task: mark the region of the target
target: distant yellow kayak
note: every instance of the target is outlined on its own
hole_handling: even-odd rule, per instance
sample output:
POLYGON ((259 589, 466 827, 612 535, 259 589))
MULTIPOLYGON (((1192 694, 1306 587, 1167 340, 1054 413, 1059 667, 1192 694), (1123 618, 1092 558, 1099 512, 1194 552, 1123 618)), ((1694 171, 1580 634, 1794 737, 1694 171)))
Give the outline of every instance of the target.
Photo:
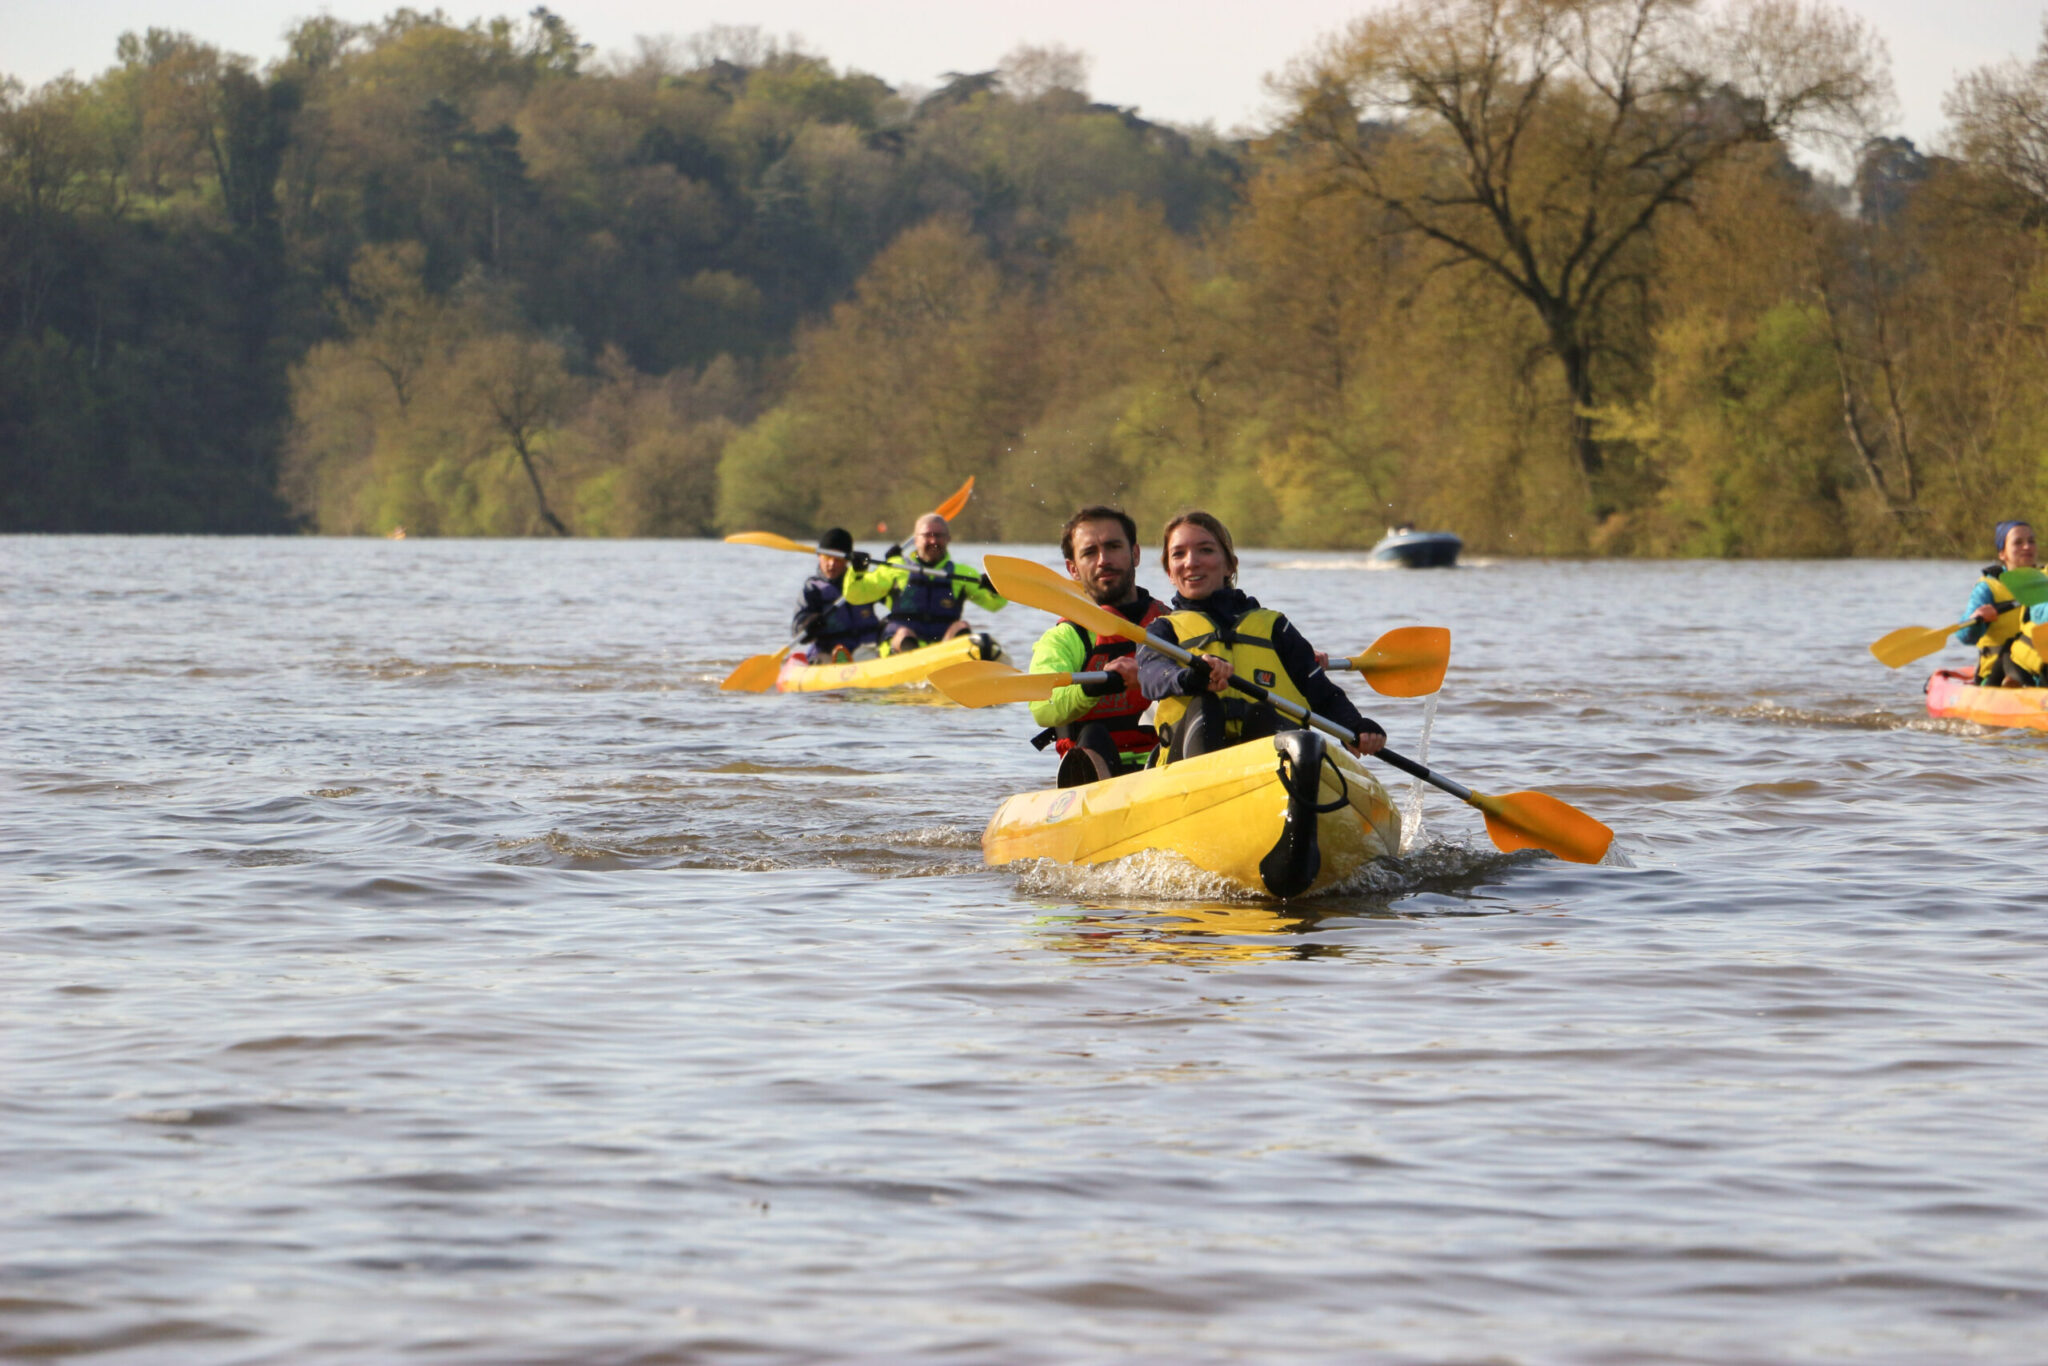
POLYGON ((983 834, 983 852, 990 866, 1035 858, 1075 864, 1100 864, 1150 850, 1167 850, 1255 895, 1287 898, 1321 891, 1346 878, 1370 860, 1399 851, 1402 822, 1384 789, 1350 754, 1313 731, 1287 731, 1180 762, 1074 788, 1013 795, 998 808, 983 834))
POLYGON ((939 668, 972 660, 1002 658, 1001 646, 985 633, 971 633, 909 651, 849 663, 812 665, 793 655, 784 663, 774 686, 779 692, 806 692, 845 689, 887 689, 921 684, 939 668))

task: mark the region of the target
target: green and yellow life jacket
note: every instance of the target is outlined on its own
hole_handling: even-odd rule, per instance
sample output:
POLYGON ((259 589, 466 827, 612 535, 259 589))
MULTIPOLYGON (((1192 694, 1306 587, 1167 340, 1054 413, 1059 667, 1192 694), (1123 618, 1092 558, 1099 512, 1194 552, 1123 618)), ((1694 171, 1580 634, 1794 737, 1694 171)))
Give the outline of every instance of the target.
POLYGON ((1987 626, 1978 643, 1977 681, 1981 684, 2001 684, 2005 678, 2003 660, 2008 654, 2019 667, 2037 676, 2043 673, 2044 660, 2025 632, 2026 609, 2000 580, 1998 566, 1985 570, 1983 581, 2000 612, 1987 626))
MULTIPOLYGON (((1260 685, 1274 694, 1307 708, 1309 704, 1277 654, 1272 637, 1281 614, 1273 609, 1259 608, 1249 611, 1232 626, 1223 627, 1205 613, 1193 610, 1177 611, 1163 618, 1173 625, 1183 649, 1229 660, 1235 676, 1260 685)), ((1234 741, 1242 737, 1245 718, 1261 703, 1228 691, 1221 695, 1225 710, 1225 739, 1234 741)), ((1156 704, 1155 720, 1162 736, 1181 723, 1189 708, 1188 696, 1161 698, 1156 704)))

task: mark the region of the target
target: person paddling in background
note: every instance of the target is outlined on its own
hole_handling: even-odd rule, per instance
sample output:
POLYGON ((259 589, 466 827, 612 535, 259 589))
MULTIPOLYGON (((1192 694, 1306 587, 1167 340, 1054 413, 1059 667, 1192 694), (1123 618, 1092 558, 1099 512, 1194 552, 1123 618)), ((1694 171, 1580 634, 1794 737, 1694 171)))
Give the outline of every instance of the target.
POLYGON ((945 517, 930 512, 918 520, 912 540, 913 555, 857 568, 847 581, 847 601, 860 605, 891 599, 883 627, 890 651, 899 652, 962 635, 970 628, 961 613, 969 600, 992 612, 1007 605, 985 575, 973 566, 957 564, 949 556, 950 530, 945 517))
POLYGON ((1993 536, 1997 563, 1986 567, 1972 592, 1959 635, 1964 644, 1976 644, 1979 654, 1976 682, 1981 686, 2044 686, 2044 657, 2023 629, 2025 620, 2048 621, 2048 602, 2025 610, 1998 578, 2006 570, 2038 567, 2036 534, 2029 523, 2015 520, 1998 522, 1993 536))
POLYGON ((867 648, 871 654, 881 639, 882 625, 871 605, 855 605, 845 598, 845 583, 850 565, 865 567, 868 556, 854 550, 851 536, 846 530, 834 527, 820 538, 816 573, 804 582, 800 604, 792 620, 792 631, 809 645, 809 659, 814 663, 852 661, 855 651, 867 648))
POLYGON ((1061 757, 1057 786, 1073 787, 1142 767, 1158 744, 1155 732, 1139 720, 1150 704, 1138 686, 1137 645, 1147 627, 1168 610, 1136 582, 1139 553, 1134 520, 1119 508, 1096 504, 1076 511, 1063 528, 1061 547, 1068 572, 1092 600, 1134 624, 1130 635, 1095 638, 1083 626, 1063 618, 1039 638, 1031 656, 1031 673, 1107 672, 1111 677, 1100 685, 1068 685, 1030 706, 1033 717, 1047 729, 1032 741, 1039 748, 1054 742, 1061 757))
POLYGON ((1163 540, 1164 569, 1174 588, 1171 613, 1150 625, 1149 633, 1195 654, 1195 663, 1185 666, 1157 651, 1140 651, 1138 669, 1142 694, 1157 703, 1156 722, 1169 762, 1273 734, 1280 724, 1294 725, 1268 704, 1229 690, 1232 677, 1242 677, 1357 732, 1357 742, 1346 747, 1359 756, 1376 753, 1385 743, 1384 729, 1358 712, 1348 695, 1323 671, 1323 659, 1285 618, 1236 587, 1238 564, 1229 530, 1211 514, 1192 510, 1168 522, 1163 540))

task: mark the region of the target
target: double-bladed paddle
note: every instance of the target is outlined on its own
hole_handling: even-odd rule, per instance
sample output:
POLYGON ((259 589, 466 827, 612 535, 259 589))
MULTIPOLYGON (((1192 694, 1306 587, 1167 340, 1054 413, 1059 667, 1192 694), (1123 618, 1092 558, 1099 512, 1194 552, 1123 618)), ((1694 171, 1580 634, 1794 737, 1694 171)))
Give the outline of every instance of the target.
POLYGON ((1887 668, 1897 669, 1941 650, 1955 633, 1964 627, 1959 623, 1937 628, 1912 626, 1899 628, 1872 642, 1869 648, 1874 657, 1887 668))
MULTIPOLYGON (((1888 668, 1896 669, 1938 652, 1948 644, 1951 637, 1973 623, 1964 621, 1938 628, 1905 627, 1892 631, 1870 645, 1870 652, 1888 668)), ((2002 610, 2022 610, 2048 601, 2048 576, 2038 569, 2020 568, 2001 573, 2000 582, 2014 595, 2011 603, 1999 605, 2002 610)), ((2048 653, 2048 622, 2021 626, 2036 646, 2048 653)))
MULTIPOLYGON (((1449 630, 1441 627, 1401 627, 1388 632, 1364 652, 1349 660, 1331 660, 1326 668, 1359 671, 1369 685, 1385 696, 1422 697, 1439 689, 1448 664, 1449 630)), ((1059 673, 1024 672, 998 661, 968 661, 936 671, 929 680, 937 690, 960 705, 972 708, 1049 699, 1061 687, 1076 685, 1101 685, 1113 676, 1106 671, 1059 673)))
MULTIPOLYGON (((767 532, 740 532, 723 537, 726 542, 750 545, 805 554, 826 554, 843 556, 843 552, 813 545, 808 545, 790 538, 767 532)), ((975 478, 971 475, 960 487, 934 510, 936 514, 950 522, 966 507, 974 488, 975 478)))
MULTIPOLYGON (((847 558, 844 552, 806 544, 771 532, 744 532, 727 535, 724 540, 729 543, 743 544, 810 555, 831 555, 847 558)), ((878 562, 876 567, 911 576, 950 580, 971 584, 979 583, 981 576, 954 571, 944 574, 924 567, 914 561, 902 564, 878 562)))
MULTIPOLYGON (((1538 847, 1572 862, 1598 863, 1614 837, 1610 828, 1556 798, 1535 791, 1492 796, 1474 792, 1412 760, 1383 747, 1374 757, 1439 788, 1480 811, 1494 844, 1505 852, 1538 847)), ((1011 600, 1059 614, 1100 634, 1122 634, 1131 624, 1096 603, 1073 581, 1042 565, 1009 556, 989 556, 984 564, 998 591, 1011 600)), ((1250 696, 1264 700, 1291 717, 1354 745, 1358 734, 1246 680, 1232 678, 1230 686, 1250 696)), ((1145 646, 1186 664, 1194 658, 1190 652, 1150 636, 1145 646)))

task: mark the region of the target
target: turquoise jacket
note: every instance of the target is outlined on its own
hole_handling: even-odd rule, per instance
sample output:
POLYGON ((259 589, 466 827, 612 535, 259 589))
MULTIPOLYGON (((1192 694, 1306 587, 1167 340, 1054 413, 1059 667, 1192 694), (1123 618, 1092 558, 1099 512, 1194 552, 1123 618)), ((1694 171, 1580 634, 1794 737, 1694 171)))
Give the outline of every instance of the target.
MULTIPOLYGON (((1976 645, 1989 628, 1990 623, 1972 620, 1977 610, 1986 605, 1995 605, 1989 584, 1984 580, 1998 571, 1994 568, 1987 570, 1974 586, 1964 616, 1961 628, 1956 634, 1963 644, 1976 645)), ((2048 601, 2027 609, 2027 621, 2036 623, 2048 621, 2048 601)))

